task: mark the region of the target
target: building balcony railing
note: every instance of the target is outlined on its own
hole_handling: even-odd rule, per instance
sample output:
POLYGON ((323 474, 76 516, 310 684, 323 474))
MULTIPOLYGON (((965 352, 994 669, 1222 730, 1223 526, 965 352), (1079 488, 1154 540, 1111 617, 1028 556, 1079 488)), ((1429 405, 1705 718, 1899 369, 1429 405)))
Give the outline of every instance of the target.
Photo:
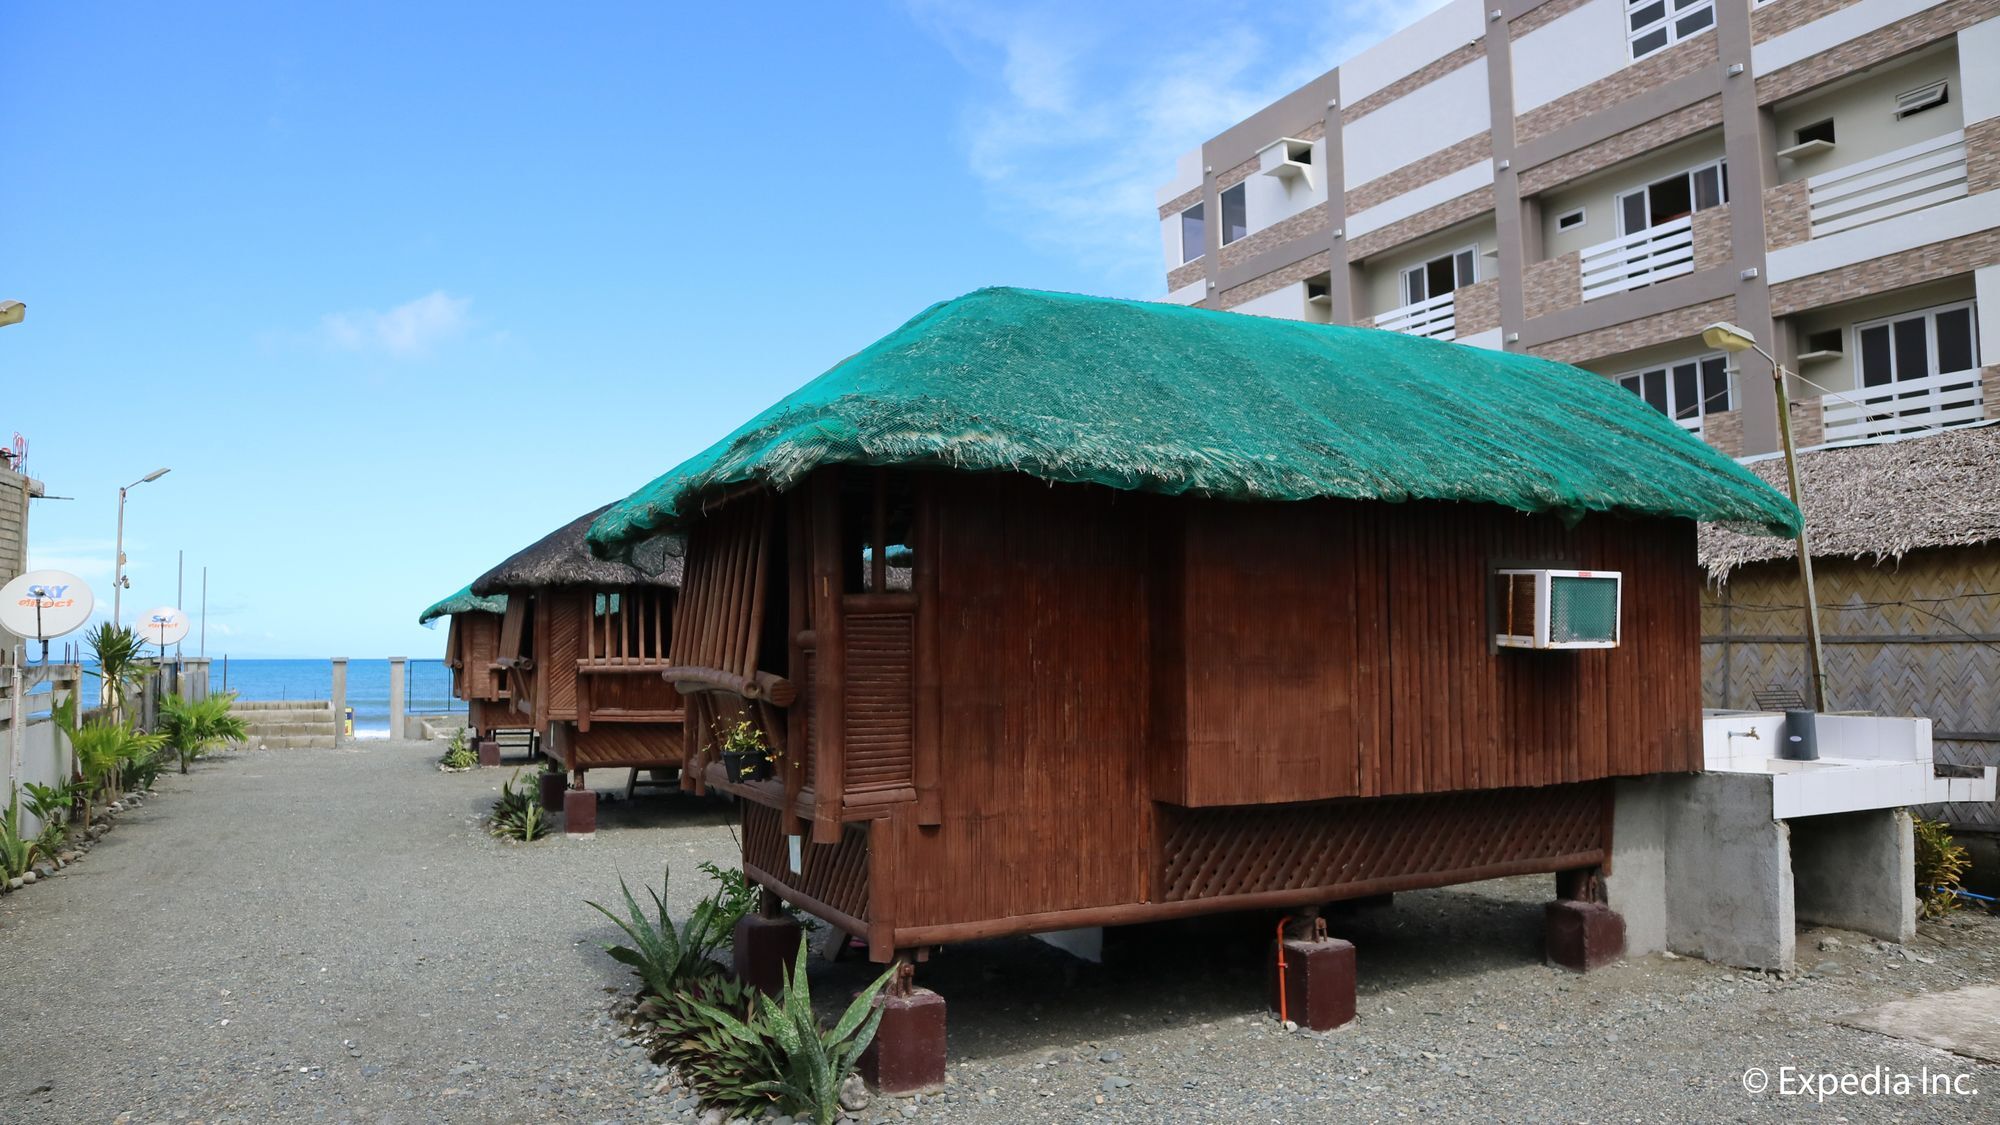
POLYGON ((1448 341, 1456 338, 1455 295, 1454 291, 1375 316, 1372 321, 1375 327, 1397 332, 1448 341))
POLYGON ((1825 441, 1834 442, 1923 432, 1977 421, 1986 417, 1981 370, 1971 369, 1825 395, 1823 400, 1825 441))
POLYGON ((1810 234, 1814 239, 1968 195, 1965 135, 1962 128, 1874 158, 1810 177, 1807 181, 1810 234))
POLYGON ((1581 298, 1586 301, 1692 273, 1695 267, 1692 216, 1684 217, 1583 249, 1581 256, 1581 298))

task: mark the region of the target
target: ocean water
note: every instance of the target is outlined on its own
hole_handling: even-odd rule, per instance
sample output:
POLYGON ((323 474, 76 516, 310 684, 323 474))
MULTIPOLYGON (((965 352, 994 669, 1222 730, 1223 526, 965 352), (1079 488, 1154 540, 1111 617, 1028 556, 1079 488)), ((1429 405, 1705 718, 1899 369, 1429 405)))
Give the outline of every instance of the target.
MULTIPOLYGON (((231 691, 244 700, 323 700, 331 698, 331 662, 324 660, 229 659, 226 671, 222 657, 214 657, 211 666, 211 691, 231 691)), ((388 735, 389 662, 384 659, 350 659, 347 677, 347 705, 353 709, 356 735, 388 735)), ((451 698, 449 671, 440 659, 411 659, 406 663, 408 711, 413 714, 465 710, 464 702, 451 698)))

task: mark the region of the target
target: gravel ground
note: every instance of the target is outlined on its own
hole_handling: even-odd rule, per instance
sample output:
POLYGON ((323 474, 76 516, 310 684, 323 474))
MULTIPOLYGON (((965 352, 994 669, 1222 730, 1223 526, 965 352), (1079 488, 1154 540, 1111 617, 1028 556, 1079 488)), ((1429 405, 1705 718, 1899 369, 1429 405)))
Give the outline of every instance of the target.
MULTIPOLYGON (((161 780, 162 796, 129 813, 83 863, 0 903, 0 1121, 693 1121, 699 1115, 660 1081, 606 1014, 630 978, 598 950, 616 932, 581 900, 611 901, 621 870, 638 886, 673 861, 678 908, 706 889, 693 863, 735 857, 720 806, 670 796, 604 804, 596 838, 517 845, 488 839, 477 825, 504 772, 435 773, 435 744, 375 743, 353 750, 240 754, 161 780)), ((1284 1033, 1260 1011, 1267 919, 1241 916, 1113 932, 1103 965, 1087 965, 1028 938, 947 948, 918 972, 950 1002, 951 1080, 942 1097, 875 1100, 862 1120, 975 1122, 1400 1120, 1495 1121, 1994 1121, 2000 1068, 1838 1025, 1839 1016, 1894 998, 2000 979, 2000 920, 1977 915, 1930 925, 1906 948, 1829 930, 1801 934, 1801 973, 1786 980, 1683 959, 1641 958, 1581 978, 1538 963, 1544 878, 1398 896, 1393 905, 1335 916, 1331 928, 1360 949, 1360 1019, 1329 1034, 1284 1033), (1745 1069, 1967 1074, 1975 1095, 1805 1097, 1743 1091, 1745 1069)), ((832 1004, 869 977, 864 964, 815 965, 815 994, 832 1004)))

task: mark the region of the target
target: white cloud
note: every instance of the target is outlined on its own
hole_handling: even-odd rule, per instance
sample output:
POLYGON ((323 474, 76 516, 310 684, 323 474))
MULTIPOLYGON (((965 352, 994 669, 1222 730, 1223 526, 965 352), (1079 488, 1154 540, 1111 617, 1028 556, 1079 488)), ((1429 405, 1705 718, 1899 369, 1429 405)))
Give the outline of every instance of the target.
POLYGON ((985 88, 962 110, 966 159, 997 207, 1024 228, 1026 235, 1106 274, 1108 284, 1155 292, 1162 288, 1155 189, 1169 178, 1178 156, 1441 4, 1442 0, 1350 0, 1294 16, 1269 4, 1142 8, 1111 21, 1103 9, 1046 0, 1003 12, 976 0, 909 0, 912 13, 985 88))
POLYGON ((322 319, 322 332, 326 340, 337 347, 354 351, 378 351, 400 359, 423 355, 439 344, 462 335, 470 325, 470 298, 455 297, 440 289, 384 311, 364 310, 329 314, 322 319))
MULTIPOLYGON (((54 569, 76 574, 108 597, 112 575, 115 546, 113 539, 79 539, 30 540, 27 564, 29 570, 54 569)), ((131 555, 134 544, 128 543, 126 552, 131 555)))

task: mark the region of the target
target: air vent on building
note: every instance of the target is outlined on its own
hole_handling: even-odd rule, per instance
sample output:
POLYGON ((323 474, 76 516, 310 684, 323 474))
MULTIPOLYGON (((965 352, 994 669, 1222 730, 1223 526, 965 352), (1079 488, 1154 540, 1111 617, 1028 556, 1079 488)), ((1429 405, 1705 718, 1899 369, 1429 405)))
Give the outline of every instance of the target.
POLYGON ((1900 119, 1945 104, 1948 100, 1948 82, 1940 81, 1918 89, 1899 94, 1896 99, 1895 118, 1900 119))
POLYGON ((1839 358, 1844 354, 1843 333, 1838 329, 1831 329, 1807 334, 1804 348, 1797 357, 1800 363, 1839 358))
POLYGON ((1587 649, 1616 647, 1620 640, 1621 572, 1537 569, 1503 569, 1495 572, 1495 594, 1499 625, 1494 640, 1499 647, 1539 649, 1587 649))
POLYGON ((1331 306, 1331 283, 1329 275, 1323 274, 1305 280, 1306 298, 1308 303, 1316 306, 1327 307, 1331 306))
POLYGON ((1258 151, 1260 170, 1263 174, 1274 176, 1288 184, 1295 180, 1303 181, 1309 187, 1313 186, 1313 142, 1291 138, 1282 138, 1258 151))

